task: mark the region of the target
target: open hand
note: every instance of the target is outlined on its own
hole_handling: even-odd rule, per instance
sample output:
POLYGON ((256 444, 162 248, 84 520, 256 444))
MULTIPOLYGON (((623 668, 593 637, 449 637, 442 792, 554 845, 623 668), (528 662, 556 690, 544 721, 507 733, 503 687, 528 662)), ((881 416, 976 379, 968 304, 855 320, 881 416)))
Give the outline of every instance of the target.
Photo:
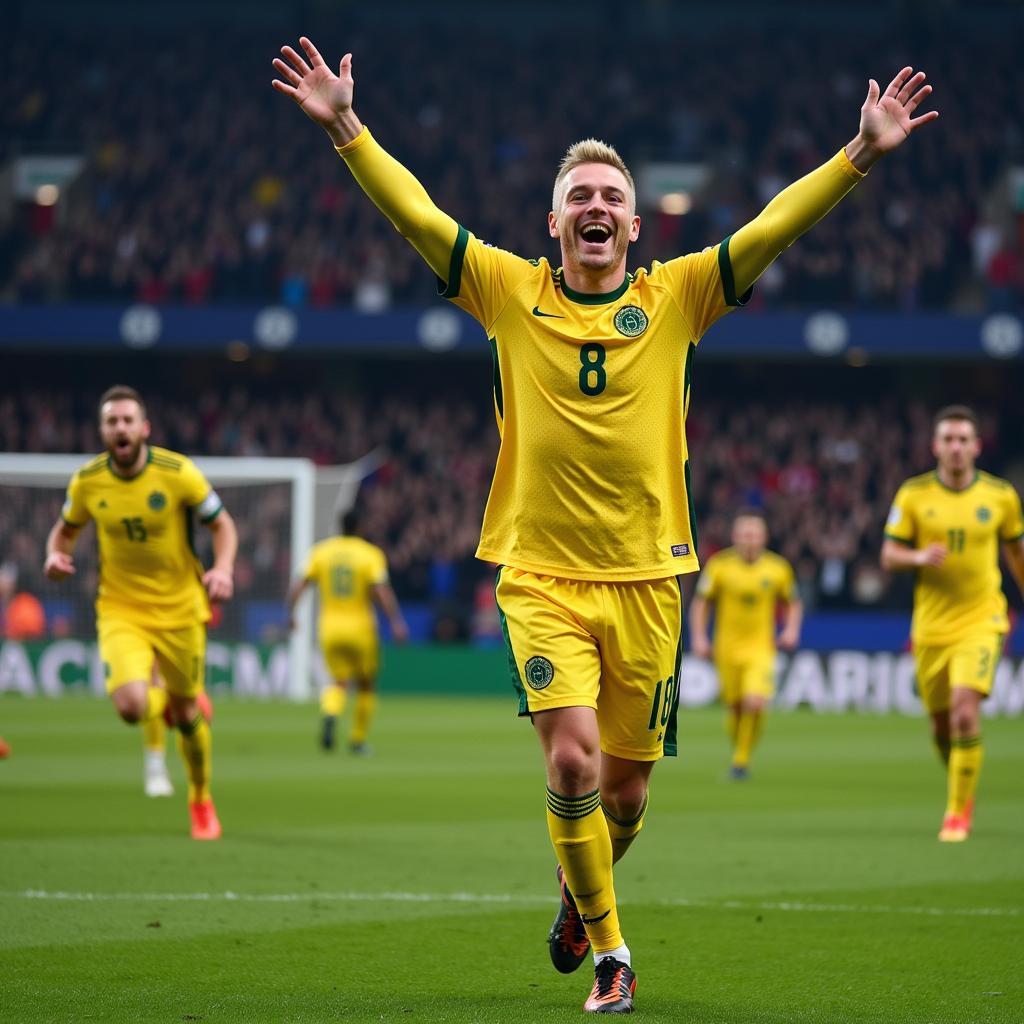
POLYGON ((880 155, 895 149, 917 128, 938 118, 938 111, 930 111, 917 117, 911 116, 920 104, 932 91, 932 85, 923 85, 926 75, 921 71, 914 73, 913 68, 908 66, 900 70, 881 96, 879 84, 870 78, 867 96, 861 109, 860 135, 866 145, 872 148, 880 155))
POLYGON ((351 111, 354 86, 352 74, 352 53, 345 54, 340 63, 337 76, 331 71, 316 48, 308 38, 304 36, 299 39, 309 63, 290 46, 282 47, 281 52, 286 59, 275 58, 272 64, 285 81, 274 79, 271 84, 278 91, 292 98, 309 118, 322 127, 334 138, 334 134, 351 111))

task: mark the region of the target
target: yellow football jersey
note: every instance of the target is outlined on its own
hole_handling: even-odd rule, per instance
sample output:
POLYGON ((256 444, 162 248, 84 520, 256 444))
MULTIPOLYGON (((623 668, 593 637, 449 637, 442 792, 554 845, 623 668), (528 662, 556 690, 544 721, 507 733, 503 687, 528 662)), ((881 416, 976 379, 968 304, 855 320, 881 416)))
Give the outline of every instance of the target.
POLYGON ((387 561, 383 551, 362 538, 351 536, 335 536, 316 544, 308 554, 303 573, 304 578, 317 584, 320 597, 320 635, 341 629, 353 630, 373 628, 375 623, 372 601, 372 586, 388 583, 387 561))
POLYGON ((444 294, 484 326, 494 355, 494 401, 501 442, 477 557, 543 575, 594 581, 625 581, 663 578, 697 570, 696 536, 685 430, 691 362, 697 342, 712 323, 736 304, 726 238, 720 245, 627 275, 618 289, 602 295, 575 293, 545 259, 529 261, 484 244, 460 227, 444 294))
POLYGON ((207 594, 201 582, 202 568, 192 548, 192 511, 196 510, 202 522, 210 522, 221 512, 221 502, 202 473, 186 456, 152 445, 144 468, 132 478, 119 477, 112 471, 109 454, 97 456, 72 475, 61 516, 70 526, 81 527, 91 519, 96 523, 100 560, 100 576, 96 604, 97 616, 119 617, 142 625, 176 629, 207 621, 210 616, 207 594))
POLYGON ((941 567, 925 567, 917 569, 912 622, 912 640, 921 645, 950 644, 978 630, 1005 633, 1008 629, 1007 604, 1001 588, 999 544, 1024 536, 1020 497, 1010 483, 987 473, 977 472, 973 482, 961 492, 944 487, 935 471, 908 479, 898 490, 886 524, 885 537, 918 549, 937 543, 945 545, 949 554, 941 567))
POLYGON ((697 588, 697 594, 714 604, 715 618, 713 646, 715 658, 741 659, 753 654, 772 653, 775 649, 775 615, 777 602, 789 602, 795 599, 795 575, 788 561, 771 551, 765 551, 752 562, 745 561, 734 548, 728 548, 711 557, 703 569, 697 588))

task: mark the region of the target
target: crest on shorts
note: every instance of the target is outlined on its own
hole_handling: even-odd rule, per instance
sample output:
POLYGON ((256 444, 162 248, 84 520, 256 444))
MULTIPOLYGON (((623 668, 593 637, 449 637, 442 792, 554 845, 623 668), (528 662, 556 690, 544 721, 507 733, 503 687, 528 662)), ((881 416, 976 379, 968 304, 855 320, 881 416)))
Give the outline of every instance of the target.
POLYGON ((979 522, 984 523, 988 522, 991 518, 992 515, 991 510, 984 506, 980 506, 976 511, 976 515, 979 522))
POLYGON ((614 318, 614 325, 617 331, 624 336, 631 338, 640 336, 645 332, 649 324, 648 315, 640 308, 633 305, 627 305, 617 311, 614 318))
POLYGON ((526 679, 530 687, 535 690, 540 690, 545 688, 552 682, 555 672, 553 665, 547 658, 540 656, 532 656, 525 664, 525 671, 526 679))
POLYGON ((148 498, 148 506, 154 511, 159 511, 165 507, 167 500, 165 495, 159 491, 153 491, 148 498))

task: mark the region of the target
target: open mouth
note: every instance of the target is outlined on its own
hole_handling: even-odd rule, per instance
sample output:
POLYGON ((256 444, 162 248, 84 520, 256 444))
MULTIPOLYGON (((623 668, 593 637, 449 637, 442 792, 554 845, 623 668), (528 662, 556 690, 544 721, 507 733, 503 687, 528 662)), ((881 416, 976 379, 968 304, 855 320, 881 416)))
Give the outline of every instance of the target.
POLYGON ((129 454, 132 448, 132 444, 130 440, 120 438, 115 440, 114 448, 116 453, 123 456, 129 454))
POLYGON ((600 222, 593 222, 584 225, 580 230, 580 236, 583 241, 592 244, 602 244, 608 241, 611 237, 612 232, 608 225, 600 222))

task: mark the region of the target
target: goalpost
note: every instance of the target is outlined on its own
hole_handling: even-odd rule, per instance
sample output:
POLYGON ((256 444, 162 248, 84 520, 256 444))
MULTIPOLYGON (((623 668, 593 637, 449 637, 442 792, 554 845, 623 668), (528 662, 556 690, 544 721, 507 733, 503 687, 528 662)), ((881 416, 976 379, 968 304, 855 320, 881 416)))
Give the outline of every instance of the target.
MULTIPOLYGON (((214 487, 239 526, 240 542, 234 599, 224 606, 222 628, 228 641, 259 640, 265 632, 279 637, 288 584, 301 570, 303 559, 314 542, 316 467, 306 458, 197 457, 193 460, 214 487)), ((59 514, 68 480, 92 456, 69 454, 0 454, 0 561, 23 578, 18 582, 52 607, 69 609, 52 636, 79 641, 93 636, 92 605, 95 589, 95 541, 86 536, 76 549, 76 576, 56 586, 42 577, 45 535, 59 514)), ((287 679, 282 693, 294 700, 306 700, 313 694, 313 610, 311 601, 301 601, 296 611, 297 628, 287 638, 287 679)), ((196 531, 197 542, 203 542, 207 531, 196 531)))

